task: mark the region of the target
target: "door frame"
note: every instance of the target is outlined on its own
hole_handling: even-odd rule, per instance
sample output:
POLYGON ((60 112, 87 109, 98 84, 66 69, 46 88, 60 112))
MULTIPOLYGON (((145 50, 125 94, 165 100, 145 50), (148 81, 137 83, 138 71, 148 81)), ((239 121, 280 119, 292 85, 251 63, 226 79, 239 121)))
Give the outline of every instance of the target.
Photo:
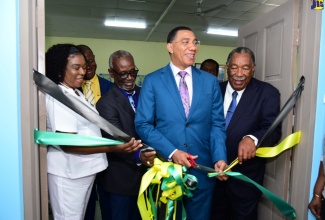
POLYGON ((292 166, 289 199, 289 203, 296 209, 297 219, 307 219, 308 211, 307 206, 309 202, 310 180, 310 176, 313 152, 313 147, 316 111, 316 102, 318 86, 318 79, 319 69, 318 65, 319 61, 321 29, 322 11, 310 10, 310 1, 299 0, 299 33, 298 54, 297 77, 295 83, 296 86, 299 79, 302 74, 306 79, 303 93, 296 106, 296 130, 302 130, 301 142, 293 149, 292 166))
POLYGON ((33 0, 27 1, 23 0, 19 0, 19 5, 20 57, 20 107, 21 127, 22 149, 23 191, 24 213, 24 219, 43 220, 48 220, 48 201, 46 176, 47 172, 46 157, 46 148, 38 145, 34 143, 34 129, 45 130, 46 125, 45 104, 45 96, 41 93, 39 94, 33 81, 32 70, 36 69, 44 73, 45 65, 45 37, 44 0, 33 0))

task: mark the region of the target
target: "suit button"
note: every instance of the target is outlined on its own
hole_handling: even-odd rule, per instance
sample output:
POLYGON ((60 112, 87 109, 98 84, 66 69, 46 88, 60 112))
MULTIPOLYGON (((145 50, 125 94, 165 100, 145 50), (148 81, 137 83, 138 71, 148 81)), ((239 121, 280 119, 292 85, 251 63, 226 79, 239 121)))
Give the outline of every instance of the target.
POLYGON ((186 123, 186 127, 189 127, 189 125, 190 124, 186 123))
POLYGON ((187 147, 189 145, 185 144, 184 143, 184 147, 187 147))

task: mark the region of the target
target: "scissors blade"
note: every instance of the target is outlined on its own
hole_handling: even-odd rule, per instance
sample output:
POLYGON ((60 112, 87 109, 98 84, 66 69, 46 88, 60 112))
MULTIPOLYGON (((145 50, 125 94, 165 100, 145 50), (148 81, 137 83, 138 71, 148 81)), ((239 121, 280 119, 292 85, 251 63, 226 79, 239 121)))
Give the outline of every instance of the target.
POLYGON ((198 165, 200 164, 196 164, 192 167, 199 170, 207 171, 205 172, 213 173, 218 172, 212 168, 206 166, 198 165))

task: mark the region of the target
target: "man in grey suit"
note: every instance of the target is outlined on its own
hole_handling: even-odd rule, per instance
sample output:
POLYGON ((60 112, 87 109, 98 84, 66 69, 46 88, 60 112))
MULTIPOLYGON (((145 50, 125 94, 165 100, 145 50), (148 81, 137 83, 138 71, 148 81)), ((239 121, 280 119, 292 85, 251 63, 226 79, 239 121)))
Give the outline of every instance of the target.
MULTIPOLYGON (((103 220, 139 220, 141 219, 137 204, 137 197, 140 187, 142 175, 146 172, 147 168, 153 165, 153 160, 155 155, 155 151, 149 152, 142 152, 139 150, 134 153, 129 154, 123 153, 117 153, 107 154, 109 165, 107 169, 98 175, 98 180, 104 188, 104 193, 99 195, 100 200, 105 200, 102 210, 103 220)), ((96 105, 96 107, 100 115, 115 126, 130 136, 139 139, 135 131, 134 122, 135 113, 137 108, 138 100, 138 96, 141 88, 135 85, 135 81, 137 76, 138 70, 134 62, 133 56, 128 51, 120 50, 113 53, 109 59, 109 73, 114 80, 114 84, 108 92, 100 98, 96 105)), ((111 138, 107 133, 102 131, 103 137, 111 138)))
MULTIPOLYGON (((153 147, 157 152, 161 156, 166 160, 172 160, 173 162, 190 168, 191 165, 188 159, 195 159, 197 163, 213 168, 217 171, 223 171, 227 165, 226 160, 225 134, 222 98, 218 82, 216 77, 208 73, 193 67, 198 49, 199 42, 190 28, 186 27, 177 27, 169 32, 167 39, 167 49, 170 55, 171 61, 168 65, 146 76, 141 92, 135 119, 136 130, 141 139, 146 143, 153 147)), ((207 177, 207 173, 203 171, 189 168, 189 172, 198 178, 198 185, 191 198, 184 198, 186 207, 187 219, 209 219, 210 213, 210 208, 216 179, 207 177)), ((217 178, 223 180, 227 179, 226 175, 222 175, 217 178)))

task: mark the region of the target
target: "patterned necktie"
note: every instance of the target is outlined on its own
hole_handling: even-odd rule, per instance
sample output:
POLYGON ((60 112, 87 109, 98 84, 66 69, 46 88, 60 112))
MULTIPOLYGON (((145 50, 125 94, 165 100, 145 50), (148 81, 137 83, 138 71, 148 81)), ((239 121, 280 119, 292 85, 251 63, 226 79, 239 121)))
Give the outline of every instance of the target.
POLYGON ((235 90, 232 94, 232 100, 229 107, 226 115, 226 119, 225 120, 226 124, 225 128, 227 129, 228 126, 231 119, 236 108, 237 104, 236 98, 238 94, 235 90))
POLYGON ((135 103, 133 98, 133 94, 127 94, 128 98, 132 108, 134 111, 135 113, 136 111, 135 103))
POLYGON ((90 104, 94 106, 95 103, 93 91, 92 92, 91 86, 92 82, 88 81, 86 83, 85 81, 86 88, 85 97, 90 104))
POLYGON ((184 107, 186 117, 188 117, 189 112, 190 108, 189 95, 188 88, 185 79, 185 77, 187 73, 186 71, 181 71, 178 73, 181 77, 179 85, 179 89, 181 97, 182 102, 184 107))

